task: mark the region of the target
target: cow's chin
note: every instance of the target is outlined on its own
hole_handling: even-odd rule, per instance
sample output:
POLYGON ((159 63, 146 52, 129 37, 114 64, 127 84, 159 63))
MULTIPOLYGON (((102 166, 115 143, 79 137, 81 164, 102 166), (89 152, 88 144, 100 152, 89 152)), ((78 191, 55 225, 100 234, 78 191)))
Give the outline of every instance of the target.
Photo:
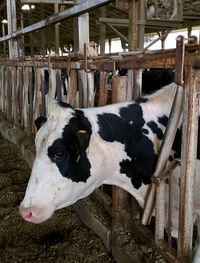
POLYGON ((43 222, 49 219, 53 214, 55 210, 55 208, 51 207, 39 207, 35 206, 27 207, 23 206, 23 204, 21 204, 19 208, 19 211, 21 215, 24 220, 31 223, 38 224, 43 222))

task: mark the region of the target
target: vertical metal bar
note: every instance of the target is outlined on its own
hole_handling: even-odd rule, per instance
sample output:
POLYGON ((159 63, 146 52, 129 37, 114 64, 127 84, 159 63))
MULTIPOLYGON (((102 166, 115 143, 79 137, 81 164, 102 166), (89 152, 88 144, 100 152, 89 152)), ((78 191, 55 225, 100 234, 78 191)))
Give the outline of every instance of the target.
POLYGON ((29 69, 29 91, 28 95, 29 105, 29 120, 30 132, 33 128, 32 126, 33 122, 33 101, 34 87, 34 83, 35 79, 34 78, 33 69, 31 66, 29 69))
POLYGON ((61 83, 61 70, 60 69, 56 69, 56 90, 57 96, 56 96, 58 100, 62 100, 62 96, 61 83))
POLYGON ((88 96, 88 107, 94 107, 94 74, 93 72, 89 72, 88 74, 87 72, 87 80, 88 96))
POLYGON ((24 65, 23 67, 19 69, 19 106, 20 120, 20 124, 22 127, 23 123, 23 115, 22 117, 23 111, 23 91, 24 87, 23 89, 24 83, 24 65))
POLYGON ((7 115, 8 119, 11 119, 11 89, 12 85, 11 78, 11 67, 9 66, 7 67, 6 82, 7 83, 6 90, 6 99, 7 115))
MULTIPOLYGON (((162 142, 161 148, 160 152, 153 178, 154 179, 160 175, 163 171, 165 167, 167 159, 169 156, 170 152, 174 139, 180 117, 182 111, 183 103, 183 87, 182 89, 183 78, 184 53, 185 49, 184 42, 184 38, 180 36, 177 39, 176 47, 177 45, 176 54, 176 76, 175 78, 178 85, 174 100, 170 114, 164 138, 162 142)), ((146 201, 142 218, 142 224, 146 224, 150 223, 151 217, 151 213, 153 210, 156 189, 155 185, 152 185, 150 190, 146 198, 146 201)), ((157 198, 157 206, 162 206, 162 204, 158 204, 159 200, 157 198)), ((161 216, 159 220, 163 220, 161 216)))
POLYGON ((185 97, 183 115, 183 127, 182 140, 181 163, 181 174, 180 197, 179 220, 179 227, 178 250, 178 258, 180 262, 191 262, 192 254, 192 247, 193 225, 193 187, 195 175, 196 163, 197 147, 198 125, 198 104, 199 100, 198 98, 199 86, 194 71, 191 67, 186 67, 185 70, 186 74, 185 83, 185 97))
POLYGON ((41 71, 41 105, 42 103, 41 108, 41 114, 42 116, 46 116, 46 106, 45 91, 45 79, 44 68, 42 68, 41 71))
POLYGON ((3 71, 4 67, 2 65, 0 68, 0 108, 3 113, 3 109, 4 97, 4 87, 3 89, 4 84, 4 80, 3 76, 4 72, 3 71))
POLYGON ((4 109, 1 111, 5 112, 6 110, 6 67, 2 67, 2 82, 3 96, 3 105, 2 109, 4 109))
POLYGON ((155 236, 155 240, 157 243, 161 240, 164 240, 164 236, 165 218, 165 206, 166 198, 165 194, 166 190, 166 186, 165 181, 161 181, 159 185, 156 190, 156 219, 155 236))
MULTIPOLYGON (((169 156, 170 152, 174 139, 176 131, 182 110, 183 100, 183 90, 182 86, 178 86, 177 89, 174 100, 170 115, 165 133, 164 139, 163 139, 160 152, 157 163, 153 178, 157 178, 163 171, 165 167, 167 159, 169 156)), ((152 207, 154 206, 155 194, 156 186, 152 184, 152 188, 146 198, 146 202, 142 218, 142 223, 147 225, 150 221, 151 217, 150 211, 152 211, 152 207)))
POLYGON ((108 95, 107 83, 108 79, 108 73, 106 72, 100 71, 100 75, 99 78, 100 76, 99 84, 100 82, 99 89, 99 97, 98 106, 102 106, 106 104, 108 95))
POLYGON ((2 112, 3 104, 3 92, 2 77, 2 65, 0 68, 0 109, 2 112))
POLYGON ((17 95, 18 91, 17 78, 17 68, 15 67, 13 67, 12 72, 13 82, 13 86, 12 101, 13 105, 12 106, 12 113, 14 121, 14 124, 18 124, 18 106, 17 95))
MULTIPOLYGON (((34 95, 33 112, 33 121, 38 117, 39 113, 40 99, 41 83, 41 75, 40 68, 35 67, 35 80, 34 95)), ((35 127, 32 123, 32 132, 35 133, 35 127)))
POLYGON ((49 99, 55 99, 56 95, 56 70, 54 69, 50 69, 49 72, 49 89, 48 93, 49 99))
POLYGON ((24 72, 24 88, 23 92, 24 90, 23 99, 23 112, 24 128, 26 129, 28 128, 29 118, 28 119, 29 114, 28 103, 28 98, 29 82, 29 68, 27 67, 25 67, 24 72))
POLYGON ((133 72, 134 85, 133 90, 132 98, 135 99, 136 99, 141 96, 142 90, 142 69, 134 69, 133 72))

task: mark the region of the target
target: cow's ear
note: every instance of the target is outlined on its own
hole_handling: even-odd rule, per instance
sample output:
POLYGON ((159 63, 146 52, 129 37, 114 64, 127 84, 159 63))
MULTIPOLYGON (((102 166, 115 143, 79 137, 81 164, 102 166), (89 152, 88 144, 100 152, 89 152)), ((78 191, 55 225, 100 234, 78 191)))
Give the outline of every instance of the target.
POLYGON ((42 116, 41 116, 37 118, 34 122, 37 129, 38 131, 42 125, 47 121, 47 118, 42 116))
POLYGON ((90 136, 90 134, 85 130, 78 130, 76 133, 76 140, 79 148, 83 150, 86 150, 89 144, 90 136))

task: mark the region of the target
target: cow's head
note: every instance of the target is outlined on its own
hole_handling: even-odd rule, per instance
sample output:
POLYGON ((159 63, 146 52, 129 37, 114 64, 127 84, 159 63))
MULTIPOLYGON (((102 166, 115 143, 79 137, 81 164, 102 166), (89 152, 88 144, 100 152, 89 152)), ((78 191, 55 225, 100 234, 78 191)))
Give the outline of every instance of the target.
POLYGON ((72 204, 77 200, 90 194, 95 188, 99 186, 95 179, 91 174, 91 165, 87 155, 92 135, 92 128, 90 123, 81 110, 75 110, 65 105, 55 102, 52 106, 47 119, 39 117, 35 123, 38 129, 35 141, 36 147, 36 157, 33 166, 31 175, 24 198, 20 206, 20 213, 25 220, 35 223, 40 223, 47 219, 58 209, 72 204))

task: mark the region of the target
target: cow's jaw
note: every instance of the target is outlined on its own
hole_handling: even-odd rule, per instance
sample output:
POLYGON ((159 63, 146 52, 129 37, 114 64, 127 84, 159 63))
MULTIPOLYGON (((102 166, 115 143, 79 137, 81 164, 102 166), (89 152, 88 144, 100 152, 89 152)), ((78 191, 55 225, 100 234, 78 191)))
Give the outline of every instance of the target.
POLYGON ((58 168, 54 163, 48 164, 48 170, 44 167, 47 167, 45 159, 41 157, 35 159, 31 175, 26 191, 24 198, 20 206, 19 211, 24 220, 33 223, 40 223, 50 218, 56 210, 69 206, 78 200, 87 196, 97 188, 101 183, 93 177, 88 178, 87 182, 74 182, 70 179, 62 176, 58 168), (40 174, 37 172, 40 171, 40 174))
POLYGON ((21 203, 19 209, 20 213, 24 220, 34 223, 40 223, 46 220, 52 216, 56 208, 56 204, 55 201, 57 188, 54 182, 58 181, 57 175, 58 171, 57 167, 51 164, 50 169, 45 169, 45 165, 48 160, 47 158, 36 158, 33 165, 31 174, 26 191, 24 198, 21 203))

